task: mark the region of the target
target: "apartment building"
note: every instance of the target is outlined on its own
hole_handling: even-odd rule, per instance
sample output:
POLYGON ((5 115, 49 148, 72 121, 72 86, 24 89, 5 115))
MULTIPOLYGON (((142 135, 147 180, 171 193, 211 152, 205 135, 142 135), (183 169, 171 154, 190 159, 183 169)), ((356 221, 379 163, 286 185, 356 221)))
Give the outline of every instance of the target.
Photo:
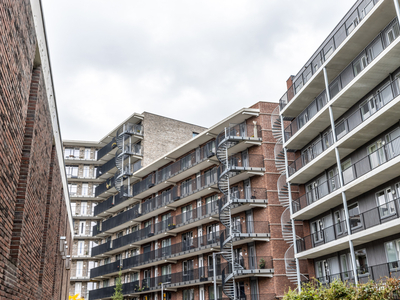
MULTIPOLYGON (((275 161, 274 152, 276 141, 271 128, 275 121, 272 115, 278 103, 260 102, 249 108, 244 108, 161 155, 156 159, 140 168, 125 172, 121 181, 106 181, 96 187, 94 201, 105 200, 94 207, 93 220, 98 222, 88 231, 92 233, 92 246, 88 253, 94 264, 88 275, 95 289, 89 291, 89 299, 110 299, 114 293, 118 272, 122 273, 123 292, 125 299, 150 300, 198 300, 230 298, 256 300, 281 298, 289 286, 295 288, 296 268, 292 239, 287 237, 292 228, 288 211, 289 197, 283 192, 279 195, 276 182, 282 176, 275 161), (216 272, 217 296, 214 292, 213 279, 216 272), (287 217, 282 224, 282 216, 287 217)), ((125 121, 115 136, 116 140, 124 140, 128 134, 125 121)), ((103 147, 104 151, 114 157, 112 148, 103 147)), ((307 264, 303 263, 302 270, 307 277, 307 264)), ((302 234, 302 227, 300 222, 295 229, 302 234)), ((144 156, 149 150, 145 147, 144 156)), ((100 160, 100 149, 97 154, 100 160)), ((144 134, 148 129, 144 126, 144 134)), ((114 174, 109 178, 117 178, 114 174)))
POLYGON ((51 67, 40 0, 30 1, 2 1, 0 5, 0 33, 1 37, 0 48, 0 216, 0 299, 67 299, 69 276, 72 220, 63 158, 61 136, 51 73, 51 67))
POLYGON ((98 258, 92 256, 92 249, 99 244, 99 237, 92 233, 97 230, 97 221, 112 212, 105 213, 103 208, 111 202, 104 201, 114 194, 119 193, 117 197, 111 197, 111 200, 116 202, 126 200, 127 192, 126 186, 129 185, 130 175, 148 164, 155 159, 205 130, 205 128, 145 112, 142 114, 134 113, 99 141, 64 141, 64 155, 73 222, 75 236, 72 248, 69 294, 74 295, 79 294, 81 298, 88 299, 90 290, 98 288, 98 281, 91 281, 91 269, 98 267, 100 262, 98 258))
MULTIPOLYGON (((303 234, 293 231, 296 263, 307 261, 309 273, 323 283, 328 283, 337 278, 357 283, 371 279, 378 280, 384 277, 398 277, 400 248, 400 201, 400 142, 400 35, 399 22, 400 12, 398 0, 358 0, 298 73, 289 79, 287 85, 288 90, 280 100, 279 112, 275 112, 275 134, 280 143, 276 152, 276 161, 284 166, 285 177, 279 188, 288 191, 292 223, 300 220, 304 222, 303 234), (297 196, 290 193, 295 187, 300 192, 297 196)), ((298 268, 298 282, 302 278, 298 268)))

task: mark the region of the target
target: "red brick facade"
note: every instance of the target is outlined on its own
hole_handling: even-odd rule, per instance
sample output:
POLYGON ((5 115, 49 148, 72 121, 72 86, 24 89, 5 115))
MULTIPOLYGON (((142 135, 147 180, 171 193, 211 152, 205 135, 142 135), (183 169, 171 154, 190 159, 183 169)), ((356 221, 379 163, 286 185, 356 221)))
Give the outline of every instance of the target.
POLYGON ((0 178, 0 299, 67 299, 67 289, 69 276, 59 250, 60 236, 67 236, 68 244, 72 244, 61 178, 61 170, 53 143, 54 139, 46 90, 40 65, 35 57, 36 51, 36 40, 30 1, 3 1, 0 7, 0 34, 2 38, 0 44, 0 159, 1 163, 0 178))

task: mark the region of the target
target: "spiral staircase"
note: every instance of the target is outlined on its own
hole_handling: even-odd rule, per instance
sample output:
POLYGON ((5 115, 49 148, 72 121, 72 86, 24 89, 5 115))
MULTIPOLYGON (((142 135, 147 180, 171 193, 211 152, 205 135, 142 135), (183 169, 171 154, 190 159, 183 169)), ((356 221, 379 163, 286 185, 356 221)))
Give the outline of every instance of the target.
POLYGON ((123 197, 131 197, 130 188, 130 175, 132 175, 133 169, 132 171, 131 156, 134 154, 132 150, 132 136, 134 133, 134 131, 129 129, 126 123, 117 131, 116 141, 118 149, 115 156, 115 163, 118 170, 114 176, 115 188, 121 193, 123 197), (127 180, 126 184, 123 183, 127 180))
POLYGON ((275 149, 274 147, 275 164, 278 171, 281 174, 277 182, 278 198, 282 206, 286 208, 281 216, 282 237, 290 245, 284 256, 286 275, 291 283, 297 283, 297 267, 295 257, 293 237, 293 229, 290 214, 290 206, 289 191, 286 179, 286 175, 285 156, 283 147, 282 124, 279 113, 280 109, 278 105, 272 113, 271 116, 271 122, 272 134, 276 140, 275 149))

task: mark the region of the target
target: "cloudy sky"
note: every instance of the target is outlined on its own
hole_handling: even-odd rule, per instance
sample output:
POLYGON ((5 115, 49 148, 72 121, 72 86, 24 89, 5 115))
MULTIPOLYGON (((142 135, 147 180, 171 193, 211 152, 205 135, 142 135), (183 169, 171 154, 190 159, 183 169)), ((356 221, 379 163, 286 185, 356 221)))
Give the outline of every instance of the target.
POLYGON ((79 139, 98 140, 134 112, 146 111, 208 127, 241 108, 249 106, 258 101, 277 102, 286 90, 286 80, 291 74, 295 75, 349 9, 354 1, 342 0, 146 0, 42 0, 43 5, 63 139, 79 139))

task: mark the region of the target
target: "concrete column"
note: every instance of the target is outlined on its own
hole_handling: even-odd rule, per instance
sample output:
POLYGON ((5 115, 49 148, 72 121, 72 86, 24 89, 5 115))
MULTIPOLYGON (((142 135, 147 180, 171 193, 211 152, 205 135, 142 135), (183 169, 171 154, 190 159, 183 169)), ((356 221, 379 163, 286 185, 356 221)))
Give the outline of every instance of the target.
MULTIPOLYGON (((346 224, 347 226, 348 236, 351 236, 351 232, 349 214, 347 202, 347 198, 344 191, 341 193, 345 214, 346 224)), ((356 286, 358 283, 357 272, 357 268, 353 243, 350 239, 349 242, 349 246, 351 254, 352 266, 356 286)), ((343 174, 342 170, 341 165, 340 155, 337 146, 335 146, 335 153, 337 166, 339 177, 341 187, 345 186, 344 185, 343 174)), ((333 137, 333 143, 336 144, 337 140, 332 105, 329 105, 329 113, 331 126, 333 137)), ((326 68, 323 69, 328 102, 332 101, 331 100, 329 90, 329 86, 327 73, 326 68)))

